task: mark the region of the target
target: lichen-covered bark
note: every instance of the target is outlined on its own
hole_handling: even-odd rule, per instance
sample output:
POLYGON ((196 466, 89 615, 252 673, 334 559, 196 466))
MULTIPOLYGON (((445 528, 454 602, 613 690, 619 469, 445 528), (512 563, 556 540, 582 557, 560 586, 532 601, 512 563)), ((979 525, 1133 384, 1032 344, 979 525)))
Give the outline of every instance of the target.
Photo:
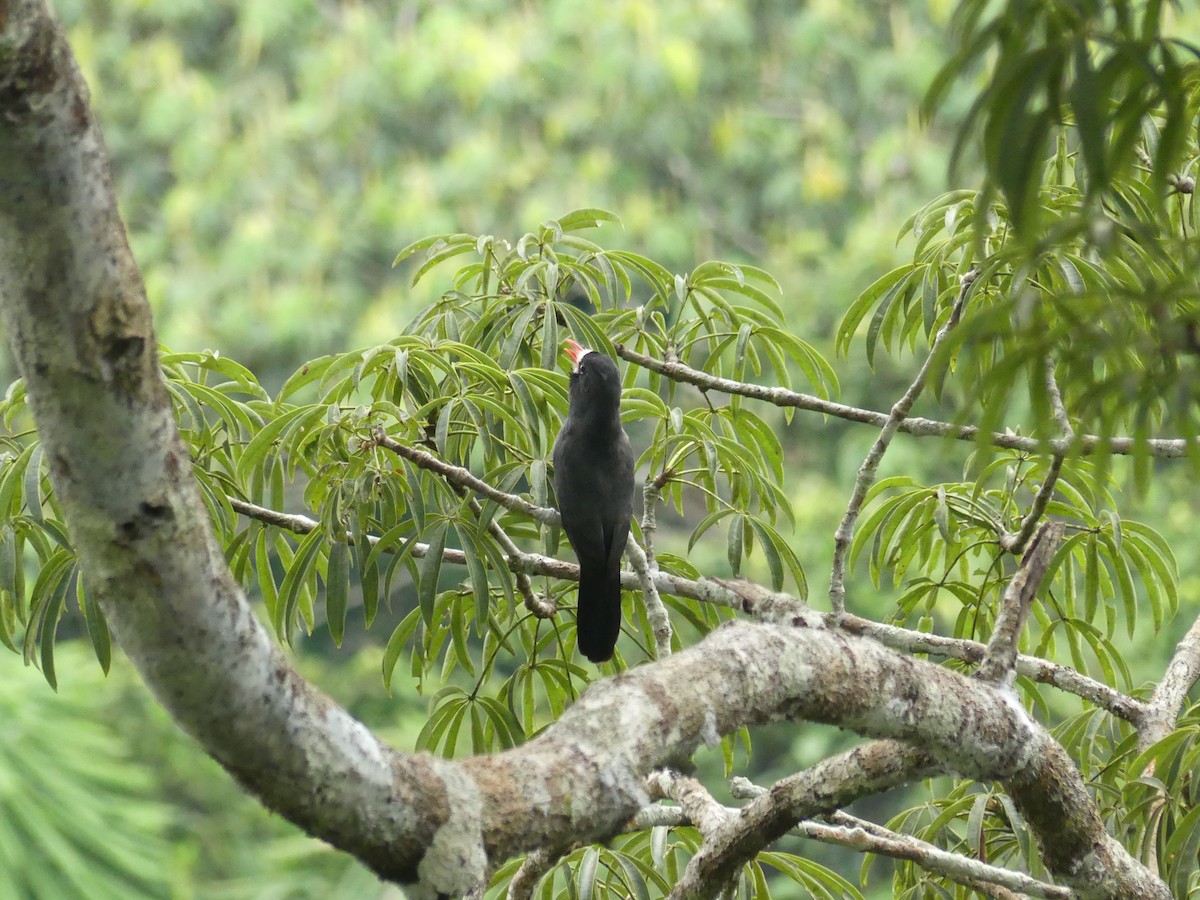
POLYGON ((731 624, 683 653, 595 685, 554 726, 522 748, 456 763, 395 752, 297 675, 254 617, 228 571, 208 524, 160 377, 148 304, 116 208, 103 144, 70 50, 42 0, 0 0, 0 309, 82 566, 120 644, 171 715, 264 804, 399 883, 417 882, 413 897, 462 895, 515 852, 613 834, 646 802, 644 775, 745 724, 783 717, 835 723, 868 735, 915 741, 943 770, 1009 783, 1042 838, 1052 870, 1068 885, 1076 878, 1097 897, 1168 896, 1147 876, 1142 894, 1123 893, 1145 872, 1107 837, 1073 766, 1010 695, 862 639, 807 623, 731 624))

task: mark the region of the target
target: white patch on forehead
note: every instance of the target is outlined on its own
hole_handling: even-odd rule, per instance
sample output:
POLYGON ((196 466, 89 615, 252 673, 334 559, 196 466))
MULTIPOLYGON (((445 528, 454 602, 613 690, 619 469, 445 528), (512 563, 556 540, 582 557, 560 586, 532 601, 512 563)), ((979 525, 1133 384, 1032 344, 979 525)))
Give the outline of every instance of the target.
POLYGON ((583 349, 576 359, 574 364, 573 371, 577 373, 580 365, 585 356, 596 351, 590 349, 583 349))

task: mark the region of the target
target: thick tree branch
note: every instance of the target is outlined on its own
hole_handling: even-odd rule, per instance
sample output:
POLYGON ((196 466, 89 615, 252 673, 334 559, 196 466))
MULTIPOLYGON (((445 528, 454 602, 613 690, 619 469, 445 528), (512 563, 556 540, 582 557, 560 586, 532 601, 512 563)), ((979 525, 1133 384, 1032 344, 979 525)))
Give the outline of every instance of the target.
POLYGON ((858 471, 846 511, 835 533, 834 546, 829 593, 832 614, 836 617, 845 613, 845 594, 846 560, 856 524, 868 491, 875 480, 880 462, 902 421, 906 419, 914 403, 923 391, 938 350, 948 335, 959 322, 969 289, 978 275, 978 269, 971 269, 961 277, 960 289, 952 307, 949 318, 936 334, 926 358, 913 381, 900 399, 893 406, 885 424, 858 471))
MULTIPOLYGON (((912 862, 929 871, 992 896, 1011 898, 1017 890, 1023 896, 1061 900, 1069 900, 1073 895, 1069 889, 1047 884, 1020 873, 990 865, 958 854, 951 853, 917 838, 897 832, 838 810, 827 816, 826 821, 804 820, 789 830, 789 834, 853 850, 912 862)), ((681 806, 652 805, 643 809, 633 821, 635 831, 657 826, 675 827, 694 823, 681 806)), ((755 798, 768 793, 767 789, 753 785, 744 779, 732 779, 734 797, 755 798)), ((723 807, 728 820, 740 814, 736 807, 723 807)))
POLYGON ((88 93, 57 22, 40 0, 0 0, 0 309, 10 346, 26 386, 52 480, 89 586, 123 648, 172 717, 263 802, 313 834, 348 850, 386 878, 414 881, 422 858, 452 814, 446 787, 454 767, 431 758, 398 755, 296 674, 253 615, 226 567, 191 473, 159 368, 149 306, 117 212, 104 145, 88 104, 88 93))

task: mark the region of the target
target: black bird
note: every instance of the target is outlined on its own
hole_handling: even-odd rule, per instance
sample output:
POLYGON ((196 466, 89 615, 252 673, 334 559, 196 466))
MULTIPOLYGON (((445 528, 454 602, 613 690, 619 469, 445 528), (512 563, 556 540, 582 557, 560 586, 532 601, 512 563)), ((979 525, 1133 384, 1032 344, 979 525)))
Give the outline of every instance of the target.
POLYGON ((634 459, 631 445, 620 422, 621 379, 616 363, 607 356, 568 340, 568 352, 574 365, 570 376, 568 416, 557 438, 553 452, 555 489, 564 529, 581 565, 577 619, 577 643, 582 654, 595 664, 611 658, 621 627, 621 561, 630 528, 634 479, 634 459))

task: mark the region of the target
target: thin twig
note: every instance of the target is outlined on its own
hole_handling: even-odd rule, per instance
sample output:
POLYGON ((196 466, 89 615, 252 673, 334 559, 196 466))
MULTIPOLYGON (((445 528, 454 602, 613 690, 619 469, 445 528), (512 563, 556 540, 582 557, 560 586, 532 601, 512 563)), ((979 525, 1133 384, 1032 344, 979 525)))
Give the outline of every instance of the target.
MULTIPOLYGON (((614 348, 621 358, 680 383, 690 384, 702 390, 738 395, 760 400, 782 407, 816 412, 849 421, 884 428, 891 418, 888 413, 841 404, 780 387, 770 387, 714 376, 673 359, 664 361, 638 352, 618 343, 614 348)), ((1073 449, 1083 456, 1102 452, 1113 455, 1128 455, 1142 451, 1155 458, 1182 458, 1188 454, 1189 441, 1181 438, 1155 438, 1143 442, 1130 437, 1103 437, 1095 435, 1082 435, 1074 445, 1060 440, 1047 442, 1033 437, 993 432, 986 436, 988 444, 999 448, 1034 453, 1049 449, 1053 452, 1068 452, 1073 449)), ((908 417, 898 425, 898 431, 917 437, 942 437, 969 442, 980 441, 980 430, 974 426, 965 426, 919 417, 908 417)))
MULTIPOLYGON (((1001 549, 1018 556, 1023 553, 1052 497, 1065 459, 1065 451, 1056 450, 1053 455, 1052 462, 1029 510, 1015 533, 1001 533, 1000 538, 1001 549)), ((1044 360, 1044 382, 1054 416, 1060 430, 1062 441, 1069 445, 1074 439, 1075 433, 1064 404, 1055 374, 1053 359, 1048 355, 1044 360)))
POLYGON ((836 531, 829 594, 832 614, 840 617, 845 611, 845 593, 846 559, 853 536, 854 528, 869 489, 874 482, 882 458, 902 422, 923 390, 940 346, 959 321, 970 288, 978 274, 978 269, 972 269, 960 277, 960 288, 947 321, 937 332, 924 362, 910 386, 892 408, 890 415, 859 469, 845 514, 836 531))
POLYGON ((1050 522, 1043 524, 1024 555, 1020 566, 1005 588, 991 638, 987 646, 984 657, 975 674, 979 679, 1010 687, 1014 679, 1020 636, 1033 601, 1062 538, 1064 529, 1062 523, 1050 522))
POLYGON ((656 658, 663 658, 671 653, 672 627, 669 616, 651 576, 659 570, 654 548, 654 538, 657 526, 656 512, 662 489, 671 476, 667 471, 655 478, 645 482, 643 490, 644 509, 641 524, 643 547, 638 547, 631 536, 627 548, 626 555, 641 582, 648 620, 654 635, 656 650, 656 658))
MULTIPOLYGON (((536 593, 527 573, 520 571, 515 571, 514 576, 518 589, 522 596, 526 607, 534 616, 544 619, 551 619, 558 611, 557 605, 549 598, 536 593)), ((488 530, 498 542, 510 560, 519 560, 523 554, 500 524, 493 518, 488 524, 488 530)), ((474 498, 470 498, 469 507, 478 520, 483 514, 482 505, 474 498)))
POLYGON ((664 487, 674 476, 673 471, 667 470, 652 479, 646 481, 643 487, 643 495, 644 507, 642 521, 642 533, 643 543, 648 563, 652 570, 658 568, 655 560, 654 537, 657 527, 657 507, 664 487))
MULTIPOLYGON (((987 890, 986 885, 1032 897, 1066 900, 1072 896, 1070 889, 1047 884, 1022 873, 1005 869, 941 849, 925 841, 887 829, 843 812, 837 812, 830 817, 831 825, 808 820, 800 822, 792 833, 808 838, 882 856, 911 861, 926 870, 943 876, 957 883, 980 890, 987 890)), ((1013 896, 994 893, 990 896, 1013 896)))
POLYGON ((497 503, 510 511, 526 515, 544 525, 559 525, 561 520, 558 511, 552 508, 540 507, 519 496, 506 493, 481 480, 464 468, 450 464, 427 452, 401 443, 387 435, 382 428, 377 428, 373 436, 374 443, 426 470, 435 472, 452 484, 469 489, 497 503))
POLYGON ((561 855, 541 847, 528 853, 518 870, 510 881, 505 900, 529 900, 542 877, 555 866, 561 855))
POLYGON ((662 659, 671 654, 672 627, 670 619, 654 580, 648 555, 631 535, 627 541, 625 554, 631 565, 639 583, 643 597, 647 618, 654 636, 656 659, 662 659))
POLYGON ((1064 442, 1069 444, 1075 437, 1075 431, 1068 414, 1056 378, 1054 361, 1051 356, 1046 356, 1044 360, 1044 383, 1051 405, 1052 411, 1064 442))

